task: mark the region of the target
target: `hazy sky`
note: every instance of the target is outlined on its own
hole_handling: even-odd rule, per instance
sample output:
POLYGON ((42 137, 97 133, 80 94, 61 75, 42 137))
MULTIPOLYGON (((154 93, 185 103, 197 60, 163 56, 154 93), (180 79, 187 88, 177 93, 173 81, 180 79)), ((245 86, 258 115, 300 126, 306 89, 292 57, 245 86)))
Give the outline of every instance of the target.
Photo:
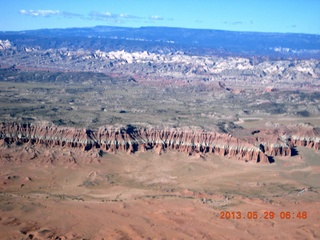
POLYGON ((217 29, 241 31, 280 32, 312 33, 320 35, 320 0, 1 0, 0 17, 0 31, 17 30, 23 30, 45 28, 88 27, 100 25, 136 27, 145 26, 161 26, 195 28, 217 29))

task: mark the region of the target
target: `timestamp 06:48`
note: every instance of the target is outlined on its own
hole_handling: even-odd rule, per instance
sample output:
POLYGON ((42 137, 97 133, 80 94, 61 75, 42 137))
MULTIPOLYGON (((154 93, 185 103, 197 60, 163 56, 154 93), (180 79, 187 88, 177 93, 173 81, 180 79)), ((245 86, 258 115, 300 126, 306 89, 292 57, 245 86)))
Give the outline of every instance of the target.
POLYGON ((220 214, 220 219, 277 219, 307 219, 308 215, 306 211, 290 212, 292 211, 281 211, 280 213, 276 213, 272 211, 255 212, 255 211, 242 212, 238 211, 221 211, 220 214))

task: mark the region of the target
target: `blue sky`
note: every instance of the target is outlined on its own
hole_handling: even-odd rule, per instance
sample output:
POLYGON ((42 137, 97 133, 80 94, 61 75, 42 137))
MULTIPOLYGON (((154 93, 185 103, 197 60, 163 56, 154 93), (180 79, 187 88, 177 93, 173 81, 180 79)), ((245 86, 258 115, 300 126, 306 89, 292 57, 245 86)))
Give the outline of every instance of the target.
POLYGON ((307 33, 320 34, 320 0, 1 0, 0 19, 0 31, 23 30, 49 28, 88 27, 100 25, 133 27, 150 26, 161 26, 194 28, 217 29, 237 31, 283 32, 307 33))

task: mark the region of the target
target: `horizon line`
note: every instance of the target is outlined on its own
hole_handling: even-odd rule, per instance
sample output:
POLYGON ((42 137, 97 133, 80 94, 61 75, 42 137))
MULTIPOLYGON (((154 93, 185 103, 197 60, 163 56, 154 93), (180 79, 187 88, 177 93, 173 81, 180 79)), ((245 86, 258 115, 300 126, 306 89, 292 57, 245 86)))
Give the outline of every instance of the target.
POLYGON ((194 28, 182 27, 162 26, 144 26, 136 27, 122 26, 102 25, 97 25, 93 26, 73 27, 65 27, 41 28, 32 29, 16 30, 0 30, 0 32, 4 33, 7 32, 26 32, 30 31, 51 30, 55 30, 59 29, 63 30, 72 29, 87 29, 100 27, 119 28, 137 29, 144 28, 157 28, 180 29, 199 30, 220 31, 229 32, 250 33, 271 34, 294 34, 311 35, 315 35, 320 37, 320 34, 314 33, 291 32, 273 32, 255 31, 243 30, 245 31, 229 30, 222 29, 206 28, 194 28))

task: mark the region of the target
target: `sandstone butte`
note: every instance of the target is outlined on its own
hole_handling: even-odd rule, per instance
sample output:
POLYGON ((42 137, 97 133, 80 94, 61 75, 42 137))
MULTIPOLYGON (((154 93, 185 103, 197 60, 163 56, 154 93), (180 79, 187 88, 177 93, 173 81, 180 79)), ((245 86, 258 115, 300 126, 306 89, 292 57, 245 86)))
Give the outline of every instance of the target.
POLYGON ((269 163, 269 156, 291 156, 292 150, 295 146, 306 146, 318 150, 320 149, 320 141, 319 132, 311 126, 307 125, 292 126, 287 128, 278 128, 256 131, 249 136, 241 138, 235 137, 230 134, 214 132, 174 129, 119 127, 109 126, 101 127, 97 130, 81 129, 70 127, 64 127, 51 125, 23 123, 0 123, 0 146, 5 147, 14 143, 20 144, 41 145, 48 147, 78 148, 84 151, 90 151, 96 149, 114 153, 118 151, 125 151, 129 153, 133 153, 139 151, 145 151, 153 149, 156 153, 160 154, 166 150, 173 149, 181 152, 185 152, 190 155, 195 154, 211 153, 222 156, 258 163, 269 163))

